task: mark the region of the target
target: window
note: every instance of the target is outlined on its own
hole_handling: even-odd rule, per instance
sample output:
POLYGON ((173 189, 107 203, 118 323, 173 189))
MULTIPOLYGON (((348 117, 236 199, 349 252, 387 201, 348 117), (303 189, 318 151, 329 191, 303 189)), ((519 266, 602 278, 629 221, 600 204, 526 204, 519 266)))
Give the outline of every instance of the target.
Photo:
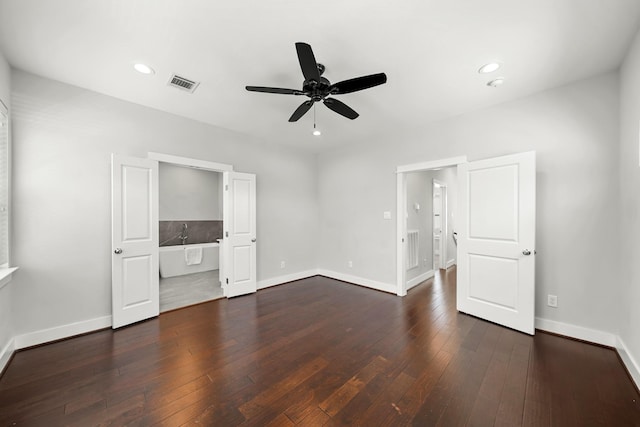
POLYGON ((0 268, 9 268, 9 173, 10 163, 9 138, 9 128, 8 111, 5 105, 0 100, 0 268))

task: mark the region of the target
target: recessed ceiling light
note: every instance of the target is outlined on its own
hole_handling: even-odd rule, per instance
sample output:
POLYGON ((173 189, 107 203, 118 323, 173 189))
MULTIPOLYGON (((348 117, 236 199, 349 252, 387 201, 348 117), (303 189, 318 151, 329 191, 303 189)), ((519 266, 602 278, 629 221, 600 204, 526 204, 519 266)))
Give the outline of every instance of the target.
POLYGON ((502 77, 498 77, 500 78, 497 78, 488 82, 486 86, 495 87, 501 86, 504 82, 504 78, 502 77))
POLYGON ((500 68, 500 64, 496 62, 492 62, 484 65, 478 69, 478 73, 484 74, 493 72, 500 68))
POLYGON ((134 65, 134 69, 140 73, 149 75, 150 74, 154 74, 154 70, 149 66, 145 64, 141 63, 137 63, 135 64, 134 65))

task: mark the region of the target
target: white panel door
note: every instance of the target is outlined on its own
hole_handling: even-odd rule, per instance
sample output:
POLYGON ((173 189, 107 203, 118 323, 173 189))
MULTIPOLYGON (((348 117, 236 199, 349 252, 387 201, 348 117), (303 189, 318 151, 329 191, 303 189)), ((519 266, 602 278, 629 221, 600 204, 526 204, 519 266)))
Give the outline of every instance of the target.
POLYGON ((457 290, 457 310, 530 334, 534 334, 535 282, 535 151, 462 164, 458 166, 459 184, 459 212, 457 290))
POLYGON ((252 174, 233 172, 225 172, 224 177, 226 211, 227 215, 224 221, 225 236, 223 242, 225 254, 224 269, 225 279, 223 283, 224 296, 232 297, 256 292, 257 281, 256 264, 256 176, 252 174))
POLYGON ((128 157, 112 154, 112 326, 116 328, 159 315, 158 223, 158 162, 154 160, 128 157))

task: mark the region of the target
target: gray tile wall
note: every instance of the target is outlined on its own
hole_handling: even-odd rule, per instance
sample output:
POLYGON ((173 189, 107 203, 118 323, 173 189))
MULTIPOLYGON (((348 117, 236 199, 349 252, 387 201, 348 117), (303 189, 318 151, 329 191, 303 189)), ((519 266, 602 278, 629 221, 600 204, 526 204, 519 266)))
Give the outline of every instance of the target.
POLYGON ((223 220, 207 220, 205 221, 159 221, 159 238, 160 246, 166 246, 181 245, 182 241, 179 237, 182 231, 183 224, 187 224, 187 237, 185 244, 207 243, 214 242, 218 239, 221 239, 223 235, 223 220))

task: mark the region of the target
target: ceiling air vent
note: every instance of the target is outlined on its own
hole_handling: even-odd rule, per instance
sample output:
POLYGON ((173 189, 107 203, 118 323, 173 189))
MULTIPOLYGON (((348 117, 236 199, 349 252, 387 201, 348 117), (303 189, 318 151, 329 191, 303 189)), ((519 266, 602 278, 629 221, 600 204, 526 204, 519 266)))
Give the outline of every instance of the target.
POLYGON ((178 75, 174 74, 171 78, 168 84, 179 89, 184 90, 190 93, 193 93, 200 83, 185 78, 178 75))

